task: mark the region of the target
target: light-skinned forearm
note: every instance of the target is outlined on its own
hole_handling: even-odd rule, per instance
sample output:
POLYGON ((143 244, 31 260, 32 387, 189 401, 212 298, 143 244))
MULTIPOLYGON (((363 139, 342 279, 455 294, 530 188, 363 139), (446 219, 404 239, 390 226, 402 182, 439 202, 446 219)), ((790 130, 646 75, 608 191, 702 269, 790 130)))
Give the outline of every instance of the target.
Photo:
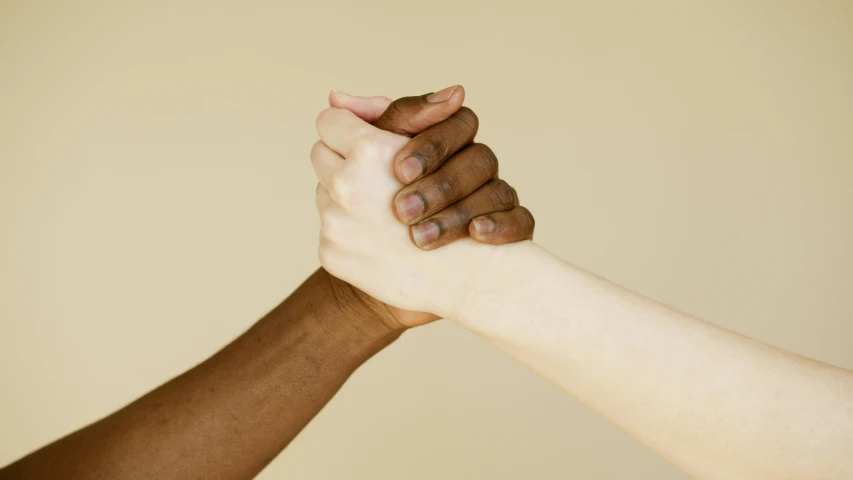
POLYGON ((377 320, 375 312, 344 283, 319 270, 288 298, 243 335, 206 361, 113 414, 39 450, 0 471, 0 479, 22 480, 52 478, 77 479, 251 479, 274 458, 324 406, 359 365, 399 336, 402 331, 377 320))
POLYGON ((853 372, 801 357, 694 318, 634 293, 559 260, 529 241, 493 249, 483 256, 468 256, 482 271, 453 320, 496 345, 620 427, 696 479, 853 479, 853 372))

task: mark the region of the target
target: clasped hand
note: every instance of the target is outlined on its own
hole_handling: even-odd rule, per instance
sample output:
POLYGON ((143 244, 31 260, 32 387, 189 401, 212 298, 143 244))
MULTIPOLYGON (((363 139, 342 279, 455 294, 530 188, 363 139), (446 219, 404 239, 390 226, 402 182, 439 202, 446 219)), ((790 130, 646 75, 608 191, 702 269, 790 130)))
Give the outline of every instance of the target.
POLYGON ((321 219, 320 262, 327 271, 401 312, 397 317, 404 326, 413 326, 451 315, 461 307, 467 287, 477 282, 477 273, 490 258, 493 246, 532 238, 534 223, 530 212, 519 206, 517 192, 497 176, 499 163, 489 147, 472 142, 477 130, 477 117, 468 108, 460 108, 465 94, 461 87, 451 87, 434 94, 391 101, 380 97, 360 98, 334 92, 330 97, 331 108, 322 111, 317 118, 317 129, 321 140, 314 144, 310 156, 318 178, 316 205, 321 219), (453 245, 435 250, 458 239, 453 245))

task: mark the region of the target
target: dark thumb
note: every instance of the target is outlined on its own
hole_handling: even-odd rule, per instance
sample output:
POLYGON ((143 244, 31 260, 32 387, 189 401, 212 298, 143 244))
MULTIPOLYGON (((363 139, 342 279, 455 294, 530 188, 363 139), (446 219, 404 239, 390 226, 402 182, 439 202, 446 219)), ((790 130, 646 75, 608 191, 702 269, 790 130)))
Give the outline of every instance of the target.
POLYGON ((446 88, 438 92, 420 96, 400 98, 391 103, 385 111, 373 124, 377 128, 401 135, 412 137, 432 126, 448 118, 459 110, 464 100, 465 94, 463 87, 458 85, 446 88))

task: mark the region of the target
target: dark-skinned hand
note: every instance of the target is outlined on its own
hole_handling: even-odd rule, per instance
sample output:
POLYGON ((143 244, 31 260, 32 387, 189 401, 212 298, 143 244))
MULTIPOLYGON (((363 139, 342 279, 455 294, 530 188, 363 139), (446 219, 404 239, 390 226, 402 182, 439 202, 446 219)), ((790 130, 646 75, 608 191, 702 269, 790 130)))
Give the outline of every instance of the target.
MULTIPOLYGON (((396 219, 410 226, 410 236, 414 244, 425 250, 435 249, 467 236, 483 243, 499 245, 532 238, 535 225, 533 217, 525 207, 520 206, 517 193, 506 181, 498 178, 498 161, 492 150, 484 144, 473 142, 479 127, 479 119, 472 110, 462 106, 465 94, 462 86, 452 86, 435 93, 392 100, 385 97, 355 97, 339 92, 331 92, 329 102, 332 107, 346 109, 381 129, 413 138, 394 158, 395 175, 405 186, 396 195, 391 206, 396 219)), ((350 285, 365 302, 379 305, 378 311, 392 314, 391 322, 407 327, 419 325, 436 319, 435 315, 402 310, 381 303, 350 285)))

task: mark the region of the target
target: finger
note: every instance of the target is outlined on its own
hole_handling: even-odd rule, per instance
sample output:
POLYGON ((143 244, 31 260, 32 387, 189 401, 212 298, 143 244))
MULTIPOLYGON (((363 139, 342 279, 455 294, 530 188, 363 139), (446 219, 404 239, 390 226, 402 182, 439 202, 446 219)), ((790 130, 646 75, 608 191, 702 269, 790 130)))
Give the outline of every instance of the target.
POLYGON ((411 137, 420 133, 426 129, 448 118, 460 108, 464 100, 465 92, 462 86, 452 86, 435 93, 412 97, 404 97, 391 103, 380 117, 372 123, 376 127, 390 132, 411 137))
POLYGON ((395 155, 394 166, 395 175, 402 183, 409 184, 423 176, 431 173, 437 169, 450 157, 460 149, 472 142, 478 131, 478 119, 472 110, 466 107, 462 107, 449 118, 427 129, 405 145, 403 149, 395 155))
POLYGON ((318 212, 322 212, 324 210, 333 203, 328 191, 321 183, 318 183, 316 187, 315 194, 315 205, 318 212))
POLYGON ((491 180, 496 176, 498 168, 497 160, 491 149, 482 144, 473 144, 452 157, 440 170, 399 191, 394 198, 395 215, 402 223, 411 224, 436 213, 466 197, 491 180))
POLYGON ((412 226, 410 230, 410 237, 415 244, 425 250, 435 249, 459 239, 469 236, 469 225, 472 219, 490 213, 510 210, 518 205, 518 199, 514 190, 504 180, 493 180, 462 200, 412 226))
POLYGON ((353 96, 342 92, 332 91, 329 96, 329 103, 331 107, 345 109, 350 111, 366 122, 372 123, 378 119, 393 101, 389 98, 380 96, 370 97, 363 97, 353 96))
POLYGON ((472 238, 482 243, 493 244, 503 244, 532 239, 535 227, 535 219, 526 207, 518 206, 511 210, 487 214, 473 219, 469 227, 469 232, 472 238))
POLYGON ((378 130, 361 119, 349 110, 337 108, 329 108, 322 111, 318 116, 316 122, 317 131, 322 141, 330 148, 345 158, 349 156, 358 139, 365 138, 378 130))
POLYGON ((321 141, 317 141, 313 146, 310 154, 311 162, 318 180, 323 187, 327 190, 331 187, 332 179, 345 165, 345 160, 337 153, 331 149, 321 141))

